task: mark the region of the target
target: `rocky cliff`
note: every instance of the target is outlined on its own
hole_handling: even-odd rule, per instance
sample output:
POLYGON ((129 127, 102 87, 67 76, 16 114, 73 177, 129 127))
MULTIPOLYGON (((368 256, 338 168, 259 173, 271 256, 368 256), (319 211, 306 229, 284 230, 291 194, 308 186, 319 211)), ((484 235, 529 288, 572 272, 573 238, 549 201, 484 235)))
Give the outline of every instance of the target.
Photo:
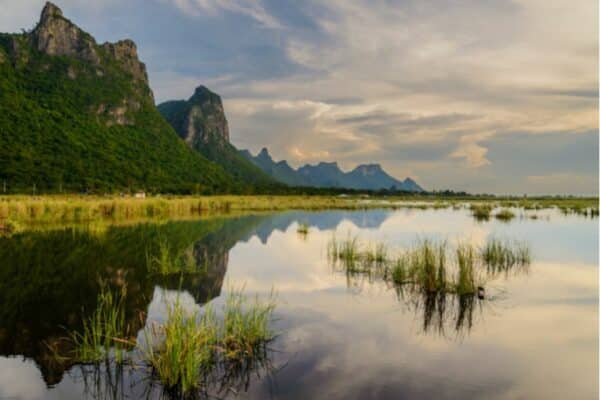
POLYGON ((259 186, 276 185, 274 180, 242 156, 230 141, 229 128, 223 104, 221 97, 202 85, 196 88, 192 96, 187 100, 177 100, 164 102, 158 106, 159 111, 175 130, 180 137, 193 149, 199 152, 210 160, 222 165, 230 174, 244 182, 259 186))
POLYGON ((145 66, 139 59, 136 44, 130 40, 99 44, 92 36, 67 19, 56 5, 47 2, 34 29, 23 33, 0 33, 0 180, 6 183, 8 191, 39 190, 49 191, 146 189, 156 191, 174 191, 214 193, 234 190, 244 185, 235 180, 220 167, 187 147, 156 109, 145 66))

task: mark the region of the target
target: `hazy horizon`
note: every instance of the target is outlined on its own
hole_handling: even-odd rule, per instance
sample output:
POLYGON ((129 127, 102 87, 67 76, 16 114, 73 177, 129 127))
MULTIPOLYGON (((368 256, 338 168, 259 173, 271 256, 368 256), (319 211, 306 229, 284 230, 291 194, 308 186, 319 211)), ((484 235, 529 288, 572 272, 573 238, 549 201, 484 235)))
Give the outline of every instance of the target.
MULTIPOLYGON (((409 176, 428 190, 450 189, 475 193, 598 195, 598 3, 592 0, 573 3, 562 1, 435 2, 403 1, 330 1, 325 4, 314 2, 207 0, 94 1, 61 0, 55 2, 67 17, 102 42, 130 38, 137 43, 141 60, 146 63, 157 102, 191 97, 194 88, 202 83, 222 96, 234 146, 256 153, 266 146, 275 160, 286 160, 294 167, 321 161, 337 161, 344 171, 361 164, 380 163, 389 174, 402 179, 409 176)), ((1 0, 0 31, 11 32, 34 27, 45 0, 25 0, 17 3, 1 0)))

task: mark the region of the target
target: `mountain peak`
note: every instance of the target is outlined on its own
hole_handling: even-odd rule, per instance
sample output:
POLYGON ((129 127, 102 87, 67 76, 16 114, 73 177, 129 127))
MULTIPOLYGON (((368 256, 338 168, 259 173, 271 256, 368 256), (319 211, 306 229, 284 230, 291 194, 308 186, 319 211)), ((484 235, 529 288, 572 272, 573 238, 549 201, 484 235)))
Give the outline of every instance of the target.
POLYGON ((371 175, 384 172, 380 164, 374 163, 370 164, 362 164, 358 166, 353 170, 360 173, 364 175, 371 175))
POLYGON ((46 3, 42 11, 40 19, 40 22, 45 21, 54 17, 63 17, 62 10, 57 6, 51 2, 46 2, 46 3))
POLYGON ((219 95, 213 92, 204 85, 200 85, 195 89, 194 94, 190 97, 189 102, 195 104, 201 104, 207 102, 207 101, 216 105, 222 107, 222 103, 221 99, 219 95))
POLYGON ((263 147, 259 153, 257 155, 258 158, 272 160, 272 158, 268 151, 269 150, 265 147, 263 147))

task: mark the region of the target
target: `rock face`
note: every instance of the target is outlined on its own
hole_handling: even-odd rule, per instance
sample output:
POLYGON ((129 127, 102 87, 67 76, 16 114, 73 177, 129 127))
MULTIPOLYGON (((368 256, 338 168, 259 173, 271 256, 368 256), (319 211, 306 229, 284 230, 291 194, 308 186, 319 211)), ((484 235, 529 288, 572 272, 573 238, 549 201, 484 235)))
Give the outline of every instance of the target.
POLYGON ((159 105, 158 109, 188 146, 199 152, 208 159, 224 167, 227 172, 245 182, 258 186, 274 185, 275 181, 266 174, 259 168, 240 154, 238 150, 230 143, 229 129, 221 97, 204 86, 198 86, 189 100, 182 100, 168 101, 159 105))
POLYGON ((50 55, 65 55, 96 64, 100 63, 100 58, 96 50, 96 44, 93 38, 63 16, 62 11, 54 4, 48 2, 43 9, 41 15, 40 20, 36 27, 32 33, 32 39, 36 48, 41 52, 50 55))
MULTIPOLYGON (((105 43, 99 46, 93 37, 63 16, 62 11, 52 3, 48 2, 43 9, 38 23, 30 35, 30 40, 33 46, 40 52, 52 56, 68 56, 89 64, 94 69, 93 73, 99 77, 104 76, 113 65, 117 65, 119 70, 129 75, 137 84, 134 88, 135 94, 144 97, 150 102, 154 102, 153 94, 148 85, 148 78, 145 64, 139 61, 135 43, 128 39, 119 41, 115 43, 105 43)), ((101 103, 93 109, 98 116, 103 118, 107 126, 120 125, 135 125, 135 119, 130 115, 140 109, 140 101, 130 97, 126 97, 117 102, 101 103)), ((69 66, 67 72, 68 77, 73 80, 82 74, 74 67, 69 66)))
POLYGON ((204 86, 199 86, 191 97, 186 101, 170 101, 159 105, 159 109, 181 137, 190 147, 197 148, 205 146, 210 144, 223 147, 227 143, 229 143, 229 129, 222 102, 221 97, 204 86))
POLYGON ((375 190, 386 189, 417 192, 424 190, 413 180, 407 177, 403 182, 387 174, 379 164, 366 164, 358 166, 350 172, 345 172, 341 170, 336 162, 321 162, 315 165, 305 165, 296 170, 290 167, 286 161, 275 162, 265 147, 255 157, 248 151, 243 149, 240 153, 258 166, 269 175, 280 181, 289 185, 295 186, 343 188, 365 190, 375 190))

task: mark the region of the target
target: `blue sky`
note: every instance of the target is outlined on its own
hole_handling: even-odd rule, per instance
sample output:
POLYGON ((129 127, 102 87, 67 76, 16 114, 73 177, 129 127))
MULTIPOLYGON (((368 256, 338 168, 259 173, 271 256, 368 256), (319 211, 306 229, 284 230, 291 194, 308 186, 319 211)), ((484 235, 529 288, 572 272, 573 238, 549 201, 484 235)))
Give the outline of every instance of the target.
MULTIPOLYGON (((234 145, 255 152, 267 145, 275 159, 287 159, 292 165, 337 160, 344 170, 361 163, 378 162, 399 179, 409 175, 428 189, 454 189, 474 192, 598 194, 598 5, 596 0, 569 1, 545 0, 465 0, 445 1, 395 0, 262 1, 218 0, 95 0, 57 0, 65 15, 102 42, 130 38, 137 42, 141 60, 146 62, 157 101, 190 97, 194 88, 202 83, 223 96, 234 145)), ((36 0, 0 0, 0 25, 2 32, 33 28, 44 2, 36 0)))

